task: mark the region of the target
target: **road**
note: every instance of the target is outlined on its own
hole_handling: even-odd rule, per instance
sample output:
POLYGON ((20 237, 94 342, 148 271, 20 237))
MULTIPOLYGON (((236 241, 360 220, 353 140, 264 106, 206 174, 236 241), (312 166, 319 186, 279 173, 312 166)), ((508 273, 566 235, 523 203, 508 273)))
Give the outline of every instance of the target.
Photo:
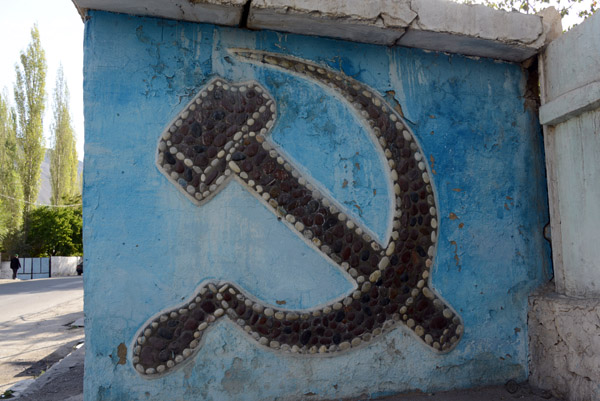
POLYGON ((82 341, 84 337, 83 328, 72 328, 71 324, 83 316, 83 277, 61 277, 57 278, 22 281, 0 280, 0 395, 16 382, 35 377, 69 352, 71 344, 82 341))

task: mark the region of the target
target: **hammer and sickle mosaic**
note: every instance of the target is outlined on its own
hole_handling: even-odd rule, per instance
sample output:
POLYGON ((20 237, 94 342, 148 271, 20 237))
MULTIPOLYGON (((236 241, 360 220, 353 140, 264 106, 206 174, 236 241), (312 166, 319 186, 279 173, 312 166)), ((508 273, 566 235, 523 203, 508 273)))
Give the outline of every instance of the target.
POLYGON ((152 317, 136 334, 132 360, 134 369, 146 378, 162 377, 192 358, 201 347, 203 336, 218 319, 230 319, 258 345, 280 352, 307 355, 332 354, 350 351, 367 343, 399 325, 403 325, 433 352, 448 352, 455 347, 464 332, 461 317, 431 288, 430 275, 436 249, 438 214, 427 160, 417 141, 398 113, 374 90, 342 73, 310 62, 285 55, 254 50, 230 49, 231 53, 241 60, 286 71, 317 83, 333 91, 359 114, 387 163, 387 175, 394 192, 393 230, 385 243, 378 242, 315 185, 289 161, 268 138, 276 121, 277 103, 258 82, 232 83, 218 77, 207 83, 163 133, 158 143, 157 168, 198 207, 208 201, 233 178, 257 197, 292 230, 355 279, 355 289, 343 298, 314 309, 290 310, 263 303, 231 282, 211 281, 203 283, 187 302, 152 317))

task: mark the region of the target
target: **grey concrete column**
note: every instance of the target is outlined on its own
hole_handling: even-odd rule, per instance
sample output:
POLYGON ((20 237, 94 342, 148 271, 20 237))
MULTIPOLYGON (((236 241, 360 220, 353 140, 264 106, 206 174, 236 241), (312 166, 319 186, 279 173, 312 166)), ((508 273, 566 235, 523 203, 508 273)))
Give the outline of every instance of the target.
POLYGON ((600 67, 600 16, 596 15, 551 43, 540 56, 541 99, 540 120, 544 130, 550 213, 555 286, 530 298, 529 323, 530 327, 531 381, 536 385, 572 400, 600 400, 600 286, 600 67))

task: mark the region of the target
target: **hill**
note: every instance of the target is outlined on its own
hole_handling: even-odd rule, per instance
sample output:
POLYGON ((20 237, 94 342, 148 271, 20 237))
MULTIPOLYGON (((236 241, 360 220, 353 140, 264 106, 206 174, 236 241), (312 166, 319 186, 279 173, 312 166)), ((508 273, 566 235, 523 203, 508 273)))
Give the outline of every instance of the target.
MULTIPOLYGON (((37 204, 49 205, 52 191, 51 192, 50 169, 50 150, 46 150, 45 157, 41 165, 41 173, 40 178, 41 182, 40 189, 37 200, 37 204)), ((83 163, 80 161, 78 161, 78 174, 81 174, 83 170, 83 163)))

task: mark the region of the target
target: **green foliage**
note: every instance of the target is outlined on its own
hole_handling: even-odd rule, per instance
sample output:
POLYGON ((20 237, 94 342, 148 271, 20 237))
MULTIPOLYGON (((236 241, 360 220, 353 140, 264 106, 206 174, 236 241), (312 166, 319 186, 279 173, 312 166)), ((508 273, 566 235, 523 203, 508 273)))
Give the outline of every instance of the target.
MULTIPOLYGON (((43 206, 34 209, 27 216, 28 231, 25 245, 27 254, 33 257, 46 256, 67 256, 82 255, 83 250, 82 239, 82 207, 80 205, 76 207, 59 207, 61 208, 43 206)), ((64 198, 63 203, 68 204, 81 204, 81 196, 64 198)))
POLYGON ((44 50, 41 46, 39 31, 35 24, 31 31, 31 41, 26 50, 20 54, 20 66, 16 65, 16 85, 14 93, 17 110, 17 136, 19 148, 22 153, 18 159, 18 169, 23 187, 24 207, 26 215, 31 208, 30 204, 35 202, 38 196, 40 181, 40 167, 44 157, 43 125, 42 120, 45 108, 45 78, 47 69, 44 50))
POLYGON ((40 185, 41 164, 45 154, 43 135, 43 118, 46 97, 45 90, 46 64, 45 53, 41 45, 38 28, 34 25, 31 31, 31 42, 20 55, 20 64, 16 65, 16 83, 14 89, 15 110, 10 108, 7 94, 0 94, 0 251, 11 254, 18 253, 24 256, 66 256, 82 254, 82 214, 80 185, 78 181, 76 143, 69 110, 69 93, 61 65, 58 72, 53 107, 51 163, 52 205, 78 204, 78 207, 35 207, 40 185))
POLYGON ((17 169, 17 157, 18 159, 16 132, 16 116, 14 110, 9 108, 6 92, 0 95, 0 196, 0 229, 0 242, 11 232, 20 228, 22 219, 22 190, 17 169))
MULTIPOLYGON (((536 13, 549 6, 554 5, 563 17, 570 14, 574 6, 578 4, 585 4, 589 2, 586 7, 576 12, 578 17, 583 20, 596 12, 598 8, 598 0, 562 0, 553 1, 547 0, 483 0, 482 3, 493 8, 506 10, 507 11, 517 11, 527 13, 536 13)), ((471 4, 474 2, 468 0, 463 2, 471 4)))
POLYGON ((52 141, 54 146, 50 154, 50 167, 52 192, 51 203, 58 206, 63 198, 72 196, 79 193, 77 169, 78 164, 76 146, 76 141, 69 111, 69 92, 64 76, 62 66, 60 66, 57 74, 56 87, 54 93, 54 103, 53 107, 54 121, 52 127, 52 141))

